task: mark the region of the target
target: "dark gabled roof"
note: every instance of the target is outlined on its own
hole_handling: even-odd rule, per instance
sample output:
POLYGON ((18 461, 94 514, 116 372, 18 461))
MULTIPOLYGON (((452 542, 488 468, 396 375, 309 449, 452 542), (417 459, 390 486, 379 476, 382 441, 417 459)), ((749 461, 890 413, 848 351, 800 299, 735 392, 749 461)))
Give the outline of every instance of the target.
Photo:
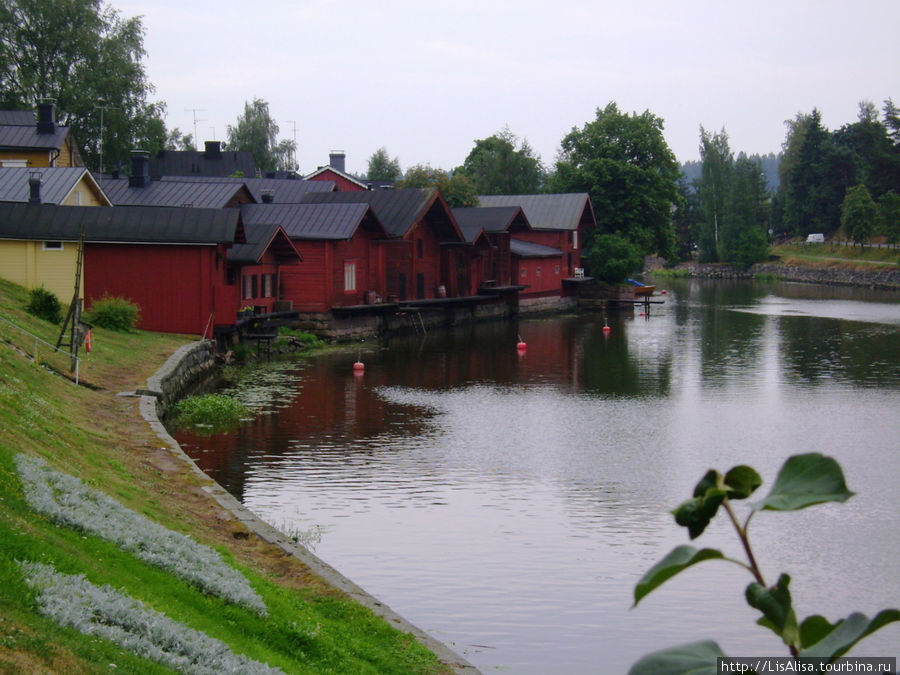
POLYGON ((510 241, 510 251, 512 255, 527 258, 556 257, 563 255, 561 250, 542 245, 511 238, 510 241))
POLYGON ((478 197, 480 207, 508 206, 520 206, 525 214, 532 227, 537 230, 575 230, 581 225, 595 225, 595 219, 588 193, 570 193, 564 194, 515 195, 487 195, 478 197))
POLYGON ((271 249, 275 255, 281 258, 294 258, 302 261, 302 257, 281 226, 276 224, 268 225, 250 225, 244 222, 245 243, 234 245, 229 251, 227 257, 229 262, 243 264, 255 264, 260 262, 266 251, 271 249))
POLYGON ((52 133, 38 133, 36 117, 34 111, 0 111, 0 149, 35 150, 51 150, 61 148, 70 129, 66 126, 55 125, 52 133))
POLYGON ((0 126, 32 126, 36 125, 36 115, 34 110, 0 110, 0 126))
POLYGON ((241 209, 243 221, 248 225, 275 224, 281 225, 291 239, 312 239, 345 240, 350 239, 361 225, 366 224, 376 227, 380 234, 386 238, 388 235, 382 224, 370 206, 365 203, 340 203, 338 204, 260 204, 242 205, 241 209))
POLYGON ((150 175, 155 178, 168 175, 221 177, 232 176, 239 171, 245 176, 254 178, 257 174, 257 169, 251 151, 235 151, 221 150, 216 153, 209 153, 203 150, 190 150, 184 151, 162 150, 154 157, 150 157, 149 166, 150 175))
POLYGON ((114 206, 156 206, 210 208, 223 208, 245 187, 243 182, 209 180, 199 181, 151 181, 146 187, 131 187, 128 178, 113 178, 103 177, 98 182, 114 206))
POLYGON ((263 202, 263 192, 269 192, 272 196, 274 204, 292 204, 301 203, 307 192, 328 192, 333 191, 335 186, 333 182, 325 181, 308 181, 300 179, 260 178, 241 178, 231 177, 219 178, 211 177, 163 176, 159 181, 166 182, 232 182, 246 185, 256 202, 263 202))
POLYGON ((142 207, 124 209, 40 204, 0 203, 0 239, 29 240, 75 241, 79 239, 81 225, 85 224, 85 240, 91 242, 190 244, 228 244, 244 241, 244 236, 240 221, 240 212, 236 209, 197 209, 142 207))
POLYGON ((530 225, 521 208, 517 206, 500 206, 498 207, 468 207, 452 209, 452 213, 465 237, 467 242, 472 243, 477 238, 478 232, 483 231, 488 233, 507 232, 511 226, 516 225, 517 230, 531 229, 530 225))
POLYGON ((41 178, 41 199, 43 203, 54 204, 60 204, 67 197, 86 174, 87 181, 93 184, 102 195, 102 190, 85 167, 57 167, 23 168, 0 167, 0 202, 28 202, 30 198, 30 190, 29 179, 33 173, 39 173, 41 178))
POLYGON ((395 237, 405 237, 417 222, 438 202, 444 205, 449 226, 455 234, 458 242, 463 240, 462 234, 445 203, 435 188, 408 189, 333 192, 323 193, 308 193, 304 199, 306 203, 332 204, 347 203, 365 203, 371 206, 390 236, 395 237))
POLYGON ((363 189, 368 189, 368 184, 355 177, 332 166, 325 166, 317 168, 317 170, 305 176, 304 179, 315 183, 315 177, 323 174, 332 173, 340 177, 357 185, 363 189))

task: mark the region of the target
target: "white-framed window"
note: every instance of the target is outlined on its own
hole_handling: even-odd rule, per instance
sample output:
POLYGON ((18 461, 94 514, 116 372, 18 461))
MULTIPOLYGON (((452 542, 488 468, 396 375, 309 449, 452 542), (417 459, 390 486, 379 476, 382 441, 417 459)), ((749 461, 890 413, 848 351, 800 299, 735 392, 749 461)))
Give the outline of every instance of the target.
POLYGON ((522 268, 520 276, 524 279, 527 275, 527 270, 524 268, 522 268))
POLYGON ((572 243, 573 249, 577 250, 578 248, 578 231, 573 229, 572 234, 572 243))
POLYGON ((541 275, 541 267, 537 267, 535 273, 537 277, 540 277, 541 275))
POLYGON ((345 292, 352 292, 356 290, 356 263, 353 261, 345 261, 344 266, 344 288, 345 292))
POLYGON ((274 274, 263 274, 262 277, 262 297, 267 298, 273 297, 273 284, 274 274))
POLYGON ((558 275, 560 274, 560 267, 559 265, 555 265, 554 270, 555 274, 558 275))
POLYGON ((64 250, 64 245, 62 241, 44 241, 42 245, 42 250, 47 251, 60 251, 64 250))
POLYGON ((74 201, 74 205, 77 206, 81 206, 82 204, 82 195, 81 191, 76 189, 76 190, 73 195, 74 201))
POLYGON ((244 300, 254 299, 257 295, 257 275, 244 275, 242 280, 243 288, 242 296, 244 300))
POLYGON ((26 159, 6 158, 8 159, 0 159, 0 166, 10 168, 27 168, 28 164, 28 160, 26 159))

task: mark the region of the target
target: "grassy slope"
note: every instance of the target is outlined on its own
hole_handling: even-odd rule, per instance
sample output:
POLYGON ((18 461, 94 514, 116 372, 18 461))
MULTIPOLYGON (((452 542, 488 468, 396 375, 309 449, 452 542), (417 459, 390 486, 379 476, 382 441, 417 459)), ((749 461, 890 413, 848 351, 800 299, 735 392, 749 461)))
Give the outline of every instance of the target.
POLYGON ((794 243, 790 243, 772 248, 772 254, 785 264, 794 265, 807 265, 821 267, 870 269, 889 268, 895 268, 900 262, 900 251, 896 249, 849 246, 840 246, 829 244, 806 245, 794 243))
MULTIPOLYGON (((36 613, 33 593, 25 586, 15 560, 51 562, 62 572, 83 574, 95 584, 110 584, 174 618, 227 643, 232 650, 290 672, 374 672, 431 673, 443 670, 433 653, 312 575, 302 564, 251 535, 203 493, 201 481, 163 448, 138 414, 136 399, 117 397, 116 393, 140 385, 187 338, 146 333, 124 335, 94 330, 94 348, 82 377, 99 388, 80 387, 28 361, 11 343, 8 331, 0 342, 0 672, 67 673, 107 671, 113 663, 118 672, 171 672, 166 668, 140 659, 104 639, 90 638, 60 626, 36 613), (269 607, 268 619, 203 594, 171 576, 134 558, 95 536, 56 525, 31 510, 25 501, 12 458, 18 451, 41 456, 57 469, 71 474, 157 522, 215 548, 246 575, 269 607)), ((27 297, 21 288, 0 280, 0 314, 54 343, 59 329, 22 312, 27 297)))

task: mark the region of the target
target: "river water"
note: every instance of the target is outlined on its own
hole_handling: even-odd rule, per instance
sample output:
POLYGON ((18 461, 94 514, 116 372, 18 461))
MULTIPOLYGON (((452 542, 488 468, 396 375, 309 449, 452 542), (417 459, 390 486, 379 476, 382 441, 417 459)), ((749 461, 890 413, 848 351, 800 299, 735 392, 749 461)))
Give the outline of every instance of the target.
MULTIPOLYGON (((762 512, 754 518, 749 534, 768 584, 787 571, 798 617, 821 613, 831 620, 900 605, 900 294, 774 283, 670 282, 664 304, 632 312, 557 317, 485 324, 317 357, 299 365, 280 366, 239 387, 261 413, 231 435, 175 435, 198 465, 262 518, 306 542, 315 553, 385 603, 489 673, 621 673, 649 650, 712 638, 731 656, 786 654, 778 637, 758 625, 742 594, 751 577, 743 568, 721 561, 704 562, 668 581, 632 609, 634 583, 673 547, 690 541, 669 515, 708 469, 750 464, 764 477, 763 497, 788 455, 816 451, 839 459, 854 497, 844 504, 827 504, 792 513, 762 512), (352 373, 357 357, 366 362, 363 375, 352 373), (528 344, 524 354, 515 349, 519 336, 528 344)), ((859 644, 853 655, 900 656, 900 626, 893 624, 859 644)), ((720 516, 695 543, 743 558, 733 530, 720 516)))

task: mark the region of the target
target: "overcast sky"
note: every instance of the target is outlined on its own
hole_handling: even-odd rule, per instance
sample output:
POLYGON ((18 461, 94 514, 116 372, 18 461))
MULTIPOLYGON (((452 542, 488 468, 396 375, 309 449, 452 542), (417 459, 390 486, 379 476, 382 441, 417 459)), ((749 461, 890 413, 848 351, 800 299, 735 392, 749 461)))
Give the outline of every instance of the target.
POLYGON ((651 0, 588 1, 578 0, 374 0, 110 0, 123 16, 143 16, 148 77, 168 107, 167 126, 193 134, 201 141, 226 138, 226 125, 234 125, 246 102, 257 96, 268 101, 282 138, 297 139, 299 171, 306 174, 327 163, 330 150, 346 151, 348 171, 364 175, 370 155, 382 145, 406 167, 421 163, 447 169, 461 165, 476 141, 507 127, 520 138, 526 138, 548 167, 553 164, 563 135, 593 119, 596 109, 614 100, 625 113, 649 111, 664 120, 666 140, 680 162, 698 158, 699 128, 727 131, 732 150, 753 153, 778 152, 785 135, 785 120, 818 107, 829 130, 855 120, 859 101, 872 100, 879 109, 889 96, 900 106, 900 0, 758 0, 754 2, 651 0))

